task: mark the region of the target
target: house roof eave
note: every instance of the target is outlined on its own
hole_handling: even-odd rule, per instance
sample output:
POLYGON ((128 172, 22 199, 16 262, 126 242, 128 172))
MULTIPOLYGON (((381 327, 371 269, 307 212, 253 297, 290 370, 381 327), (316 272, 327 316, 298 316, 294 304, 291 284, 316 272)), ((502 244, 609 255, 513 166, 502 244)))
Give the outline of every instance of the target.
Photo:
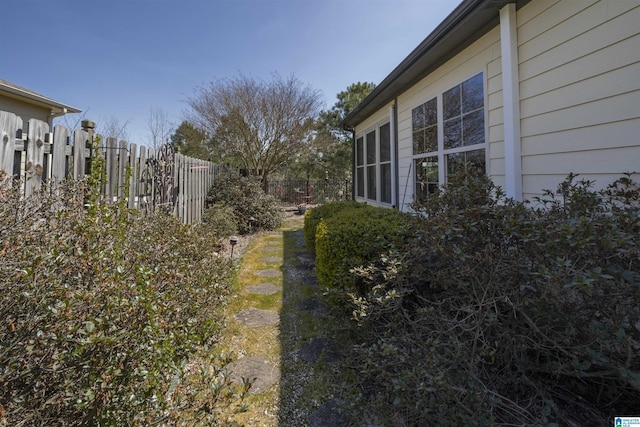
POLYGON ((405 59, 341 122, 344 127, 354 128, 371 114, 391 101, 431 72, 499 24, 499 10, 508 3, 516 3, 519 7, 531 0, 463 0, 405 59))
POLYGON ((4 80, 0 79, 0 92, 11 98, 22 100, 31 104, 51 109, 52 115, 59 116, 68 113, 79 113, 81 110, 71 106, 64 104, 42 95, 4 80))

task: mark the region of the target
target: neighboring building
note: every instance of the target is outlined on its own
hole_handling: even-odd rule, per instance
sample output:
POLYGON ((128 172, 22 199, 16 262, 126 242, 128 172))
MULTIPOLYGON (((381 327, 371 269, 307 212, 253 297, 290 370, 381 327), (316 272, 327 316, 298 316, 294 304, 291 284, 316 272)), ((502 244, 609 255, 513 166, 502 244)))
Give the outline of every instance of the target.
POLYGON ((26 125, 30 119, 34 118, 48 123, 50 128, 52 128, 53 119, 68 113, 78 113, 82 111, 75 108, 61 103, 29 90, 16 85, 7 81, 0 79, 0 111, 4 111, 13 113, 22 118, 24 124, 26 125))
MULTIPOLYGON (((78 109, 61 103, 7 81, 0 79, 0 113, 4 112, 13 114, 22 120, 22 124, 9 114, 0 114, 1 123, 11 129, 10 133, 16 133, 15 137, 24 141, 29 134, 35 144, 39 134, 43 140, 47 142, 46 134, 53 130, 53 119, 68 113, 79 113, 78 109), (28 122, 32 119, 38 120, 42 122, 32 122, 30 127, 28 122), (15 131, 20 129, 22 133, 15 131)), ((52 154, 48 145, 41 148, 29 148, 22 142, 11 141, 11 143, 0 146, 0 171, 5 171, 11 176, 24 176, 26 172, 40 174, 39 170, 42 169, 42 179, 51 178, 51 171, 48 167, 51 161, 52 154)), ((39 180, 30 180, 28 184, 29 188, 38 185, 39 180)))
POLYGON ((346 117, 343 124, 354 129, 354 183, 356 200, 406 210, 415 197, 425 196, 447 181, 447 175, 466 161, 483 170, 512 197, 518 200, 528 199, 546 189, 554 189, 571 171, 604 187, 625 172, 640 172, 640 0, 464 0, 404 61, 395 68, 357 108, 346 117))

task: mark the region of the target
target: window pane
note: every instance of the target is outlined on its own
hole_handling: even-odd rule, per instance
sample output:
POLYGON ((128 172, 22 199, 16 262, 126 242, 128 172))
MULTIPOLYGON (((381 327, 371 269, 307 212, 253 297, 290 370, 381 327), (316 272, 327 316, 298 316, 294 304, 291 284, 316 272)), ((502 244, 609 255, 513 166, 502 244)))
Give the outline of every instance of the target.
POLYGON ((447 177, 462 170, 468 170, 477 175, 486 174, 485 149, 475 150, 446 155, 447 163, 447 177))
POLYGON ((462 107, 462 113, 468 112, 482 108, 484 104, 483 85, 483 75, 481 73, 473 77, 462 83, 461 87, 462 107))
POLYGON ((461 115, 460 104, 460 84, 454 87, 443 93, 443 119, 446 120, 461 115))
POLYGON ((417 107, 412 110, 413 149, 413 154, 419 154, 427 152, 432 152, 437 150, 437 98, 432 99, 417 107))
POLYGON ((437 136, 437 126, 432 126, 424 130, 424 152, 433 152, 437 151, 438 147, 437 136))
POLYGON ((423 104, 425 109, 425 125, 433 125, 437 124, 437 103, 436 98, 432 98, 432 99, 423 104))
POLYGON ((481 109, 463 116, 463 145, 466 146, 485 143, 484 116, 484 110, 481 109))
POLYGON ((386 203, 391 203, 391 163, 380 164, 381 180, 381 202, 386 203))
POLYGON ((390 152, 390 124, 385 124, 379 128, 380 134, 380 162, 391 161, 390 152))
POLYGON ((457 173, 464 168, 465 161, 465 157, 464 153, 453 153, 455 154, 450 154, 446 156, 447 162, 447 177, 457 173))
POLYGON ((363 165, 364 160, 363 155, 363 137, 361 137, 356 140, 356 160, 357 158, 356 164, 359 166, 363 165))
POLYGON ((367 198, 375 201, 377 197, 376 192, 376 165, 372 166, 367 166, 367 198))
POLYGON ((366 135, 366 152, 367 164, 372 164, 376 162, 376 158, 375 135, 375 130, 366 135))
POLYGON ((364 167, 358 167, 356 173, 357 195, 357 196, 362 197, 364 197, 364 167))
POLYGON ((419 154, 424 152, 424 148, 425 144, 424 139, 424 130, 420 129, 421 130, 414 130, 413 133, 413 153, 415 154, 419 154))
POLYGON ((412 125, 414 129, 419 129, 425 126, 426 122, 426 120, 424 112, 424 104, 422 104, 412 110, 412 125))
POLYGON ((416 159, 415 161, 416 175, 416 198, 417 200, 428 198, 429 195, 435 193, 439 185, 438 178, 438 157, 426 157, 428 158, 416 159))
POLYGON ((444 148, 447 149, 454 148, 458 147, 462 145, 462 136, 461 119, 458 117, 444 122, 443 130, 444 136, 444 148))

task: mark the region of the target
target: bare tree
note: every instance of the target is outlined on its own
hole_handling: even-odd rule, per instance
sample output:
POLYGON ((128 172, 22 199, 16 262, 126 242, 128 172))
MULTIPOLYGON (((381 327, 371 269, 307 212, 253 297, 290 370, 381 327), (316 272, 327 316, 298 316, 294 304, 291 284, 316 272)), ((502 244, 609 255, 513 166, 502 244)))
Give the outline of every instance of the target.
POLYGON ((129 120, 123 121, 113 114, 109 116, 104 118, 96 123, 96 133, 102 135, 103 138, 114 138, 119 141, 122 140, 128 141, 129 137, 128 129, 127 128, 130 122, 129 120))
POLYGON ((190 121, 210 133, 216 141, 226 162, 234 163, 266 181, 268 175, 282 168, 307 146, 311 138, 315 119, 318 115, 322 104, 320 93, 291 76, 285 80, 275 73, 270 81, 260 80, 242 75, 234 78, 218 80, 196 90, 196 96, 187 101, 193 111, 189 115, 190 121))
POLYGON ((161 108, 157 108, 151 107, 146 122, 146 126, 148 133, 148 138, 149 146, 154 149, 154 151, 158 150, 164 143, 168 142, 173 131, 173 128, 169 120, 167 113, 161 108))

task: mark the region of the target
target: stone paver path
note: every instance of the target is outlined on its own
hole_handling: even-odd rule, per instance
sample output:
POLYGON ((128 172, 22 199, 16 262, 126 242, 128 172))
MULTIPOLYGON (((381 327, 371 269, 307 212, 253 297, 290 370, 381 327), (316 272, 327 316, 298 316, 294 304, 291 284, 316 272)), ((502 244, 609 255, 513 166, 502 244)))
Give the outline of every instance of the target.
POLYGON ((335 379, 322 380, 322 366, 333 366, 341 360, 330 337, 324 336, 326 330, 320 324, 330 313, 329 307, 321 298, 314 272, 315 258, 305 247, 301 216, 288 221, 280 231, 256 236, 248 250, 239 261, 240 273, 238 277, 240 289, 233 318, 239 324, 230 338, 237 346, 231 349, 241 357, 226 366, 232 381, 240 384, 243 378, 253 380, 248 401, 249 413, 238 420, 246 426, 289 426, 338 427, 348 425, 340 400, 326 391, 316 391, 314 387, 326 388, 335 383, 335 379))
POLYGON ((276 325, 279 321, 279 317, 278 313, 272 310, 263 310, 254 308, 250 308, 241 311, 237 313, 235 317, 239 320, 246 326, 250 328, 254 328, 258 327, 276 325))
POLYGON ((246 357, 238 360, 227 365, 227 370, 229 370, 231 380, 237 383, 241 383, 243 378, 245 378, 253 381, 252 385, 249 391, 252 394, 260 393, 268 389, 276 383, 280 378, 280 370, 269 363, 265 358, 258 356, 246 357))
POLYGON ((276 262, 280 263, 284 260, 283 259, 282 257, 275 256, 271 256, 269 257, 261 258, 260 260, 261 262, 270 263, 276 263, 276 262))
POLYGON ((258 276, 265 277, 277 277, 282 275, 282 272, 275 269, 263 269, 265 270, 260 270, 254 271, 253 275, 254 274, 258 276))
POLYGON ((275 285, 270 283, 262 283, 257 285, 247 286, 247 292, 255 294, 271 295, 282 290, 281 287, 275 285))

